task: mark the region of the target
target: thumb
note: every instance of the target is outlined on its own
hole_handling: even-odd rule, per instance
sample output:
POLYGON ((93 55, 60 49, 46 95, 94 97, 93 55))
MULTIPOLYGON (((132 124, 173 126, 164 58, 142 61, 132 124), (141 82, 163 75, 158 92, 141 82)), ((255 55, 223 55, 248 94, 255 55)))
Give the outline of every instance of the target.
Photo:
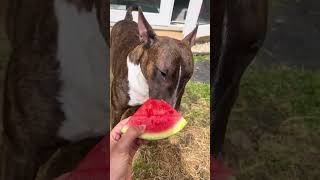
POLYGON ((118 143, 118 147, 120 151, 129 151, 130 147, 132 146, 134 142, 138 137, 144 133, 145 127, 146 126, 131 126, 133 127, 129 127, 125 134, 122 136, 118 143))

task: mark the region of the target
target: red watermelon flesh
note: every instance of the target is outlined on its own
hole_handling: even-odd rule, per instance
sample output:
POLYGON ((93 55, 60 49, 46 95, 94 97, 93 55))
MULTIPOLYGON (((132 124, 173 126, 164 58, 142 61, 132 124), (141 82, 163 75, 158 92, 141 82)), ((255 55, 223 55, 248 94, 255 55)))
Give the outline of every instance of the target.
POLYGON ((179 113, 166 102, 162 100, 150 99, 144 103, 130 119, 128 123, 122 130, 124 134, 128 127, 133 126, 146 125, 146 129, 144 134, 140 137, 141 139, 154 140, 162 139, 166 138, 175 134, 184 128, 187 122, 179 113))

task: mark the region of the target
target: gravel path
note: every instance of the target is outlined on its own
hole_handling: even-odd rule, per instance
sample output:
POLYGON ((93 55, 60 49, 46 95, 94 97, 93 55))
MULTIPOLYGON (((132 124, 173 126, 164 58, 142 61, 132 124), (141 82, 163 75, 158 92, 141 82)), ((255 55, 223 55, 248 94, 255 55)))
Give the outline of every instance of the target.
POLYGON ((202 53, 206 54, 210 53, 210 42, 205 42, 207 43, 202 43, 196 44, 196 45, 191 48, 193 49, 191 49, 194 54, 202 54, 202 53))
MULTIPOLYGON (((207 60, 199 62, 195 62, 193 75, 191 79, 191 81, 195 82, 206 83, 210 83, 210 59, 207 60)), ((210 54, 210 42, 205 42, 203 43, 198 43, 194 46, 192 47, 192 51, 194 55, 199 54, 210 54)))
POLYGON ((195 82, 206 83, 210 83, 210 60, 205 60, 207 61, 197 62, 195 64, 194 71, 193 75, 191 79, 191 81, 195 82))

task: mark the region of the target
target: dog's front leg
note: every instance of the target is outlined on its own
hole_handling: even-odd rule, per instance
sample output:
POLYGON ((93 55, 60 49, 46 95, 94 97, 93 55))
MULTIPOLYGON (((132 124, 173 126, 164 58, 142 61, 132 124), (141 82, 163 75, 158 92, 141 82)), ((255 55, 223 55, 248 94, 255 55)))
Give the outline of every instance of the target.
POLYGON ((112 122, 111 127, 112 128, 119 123, 123 114, 126 110, 128 107, 129 98, 128 91, 128 86, 127 82, 122 79, 121 77, 117 76, 112 80, 111 93, 111 107, 110 111, 111 113, 111 117, 110 115, 111 121, 109 122, 112 122))

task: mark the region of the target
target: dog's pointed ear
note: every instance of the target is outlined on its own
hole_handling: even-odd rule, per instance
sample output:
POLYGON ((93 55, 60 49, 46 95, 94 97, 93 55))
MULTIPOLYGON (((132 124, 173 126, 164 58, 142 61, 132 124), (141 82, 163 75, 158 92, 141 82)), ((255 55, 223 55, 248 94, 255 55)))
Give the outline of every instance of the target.
POLYGON ((142 42, 146 45, 148 46, 151 45, 156 36, 152 28, 148 22, 147 21, 145 17, 142 12, 141 8, 139 8, 138 23, 139 35, 141 43, 142 42))
POLYGON ((187 43, 190 47, 194 46, 196 41, 196 37, 198 29, 198 24, 197 24, 193 31, 186 36, 182 41, 187 43))

